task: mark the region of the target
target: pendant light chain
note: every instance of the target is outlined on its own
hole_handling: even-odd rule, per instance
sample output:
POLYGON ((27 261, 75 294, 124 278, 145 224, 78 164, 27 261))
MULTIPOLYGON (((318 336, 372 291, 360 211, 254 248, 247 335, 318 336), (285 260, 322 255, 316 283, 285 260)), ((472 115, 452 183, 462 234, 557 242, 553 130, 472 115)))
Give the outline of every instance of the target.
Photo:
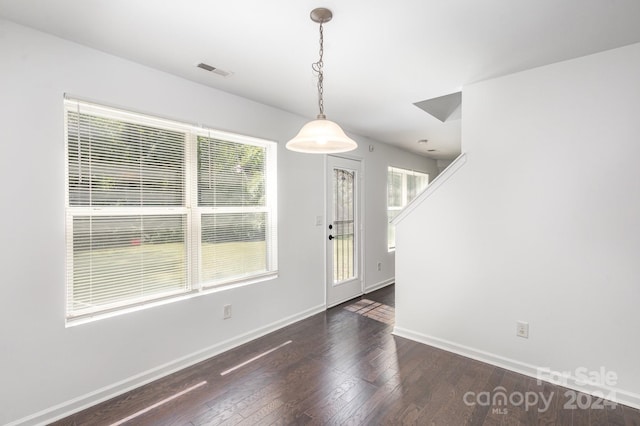
POLYGON ((323 23, 320 23, 319 30, 320 37, 319 60, 311 65, 314 72, 318 74, 318 81, 317 85, 318 91, 318 95, 319 117, 325 118, 324 117, 323 88, 323 52, 324 54, 323 45, 323 23))
POLYGON ((331 154, 345 152, 353 150, 358 147, 357 143, 346 135, 340 126, 336 123, 327 119, 324 113, 323 86, 324 79, 323 68, 324 41, 323 30, 323 24, 331 21, 333 16, 331 10, 324 8, 316 8, 311 11, 310 16, 311 20, 319 25, 319 58, 317 62, 312 63, 312 70, 318 79, 317 84, 319 113, 316 119, 307 123, 303 126, 295 137, 287 142, 286 148, 292 151, 315 154, 331 154))

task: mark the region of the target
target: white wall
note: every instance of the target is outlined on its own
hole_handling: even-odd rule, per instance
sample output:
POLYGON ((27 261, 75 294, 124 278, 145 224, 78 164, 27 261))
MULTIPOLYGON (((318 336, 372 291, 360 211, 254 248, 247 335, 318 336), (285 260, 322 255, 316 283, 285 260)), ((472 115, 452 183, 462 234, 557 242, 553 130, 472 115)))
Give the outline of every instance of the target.
MULTIPOLYGON (((388 167, 392 166, 428 173, 431 182, 439 173, 435 160, 429 159, 419 156, 411 156, 388 145, 375 143, 373 152, 365 152, 364 156, 365 164, 365 185, 366 189, 365 198, 366 209, 365 218, 365 268, 364 272, 365 280, 365 294, 395 281, 395 251, 388 251, 387 232, 387 203, 386 192, 388 167), (381 262, 381 271, 377 270, 377 262, 381 262), (383 198, 378 191, 384 192, 383 198)), ((367 151, 368 147, 360 145, 359 149, 367 151)))
MULTIPOLYGON (((288 152, 283 143, 298 131, 306 119, 197 84, 8 22, 0 20, 0 175, 1 185, 0 234, 2 238, 0 305, 0 425, 21 419, 26 423, 48 420, 230 347, 252 337, 324 309, 324 227, 315 227, 315 217, 324 214, 324 157, 288 152), (64 172, 63 93, 130 109, 249 135, 279 141, 279 279, 173 303, 65 329, 64 172), (222 305, 232 303, 234 318, 222 322, 222 305)), ((365 159, 367 219, 366 281, 367 287, 393 279, 392 267, 375 272, 375 261, 386 257, 386 245, 379 240, 386 235, 386 162, 423 169, 434 166, 429 160, 353 135, 363 148, 353 154, 365 159), (368 153, 369 144, 375 144, 375 152, 368 153)))
MULTIPOLYGON (((640 256, 640 43, 627 47, 540 68, 472 85, 464 89, 463 150, 467 155, 466 164, 397 226, 396 333, 535 376, 537 367, 575 373, 579 367, 594 372, 601 367, 618 374, 614 398, 640 407, 639 337, 640 256), (530 339, 515 336, 517 319, 530 322, 530 339)), ((569 386, 580 387, 570 378, 569 386)))

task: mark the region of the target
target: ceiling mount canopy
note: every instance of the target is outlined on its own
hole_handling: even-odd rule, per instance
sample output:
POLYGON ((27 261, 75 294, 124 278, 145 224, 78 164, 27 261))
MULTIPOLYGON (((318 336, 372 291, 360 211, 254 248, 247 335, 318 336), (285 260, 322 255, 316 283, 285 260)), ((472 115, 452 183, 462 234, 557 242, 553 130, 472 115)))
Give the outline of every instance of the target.
POLYGON ((326 8, 316 8, 311 11, 310 16, 312 20, 313 21, 320 24, 326 23, 330 21, 333 16, 332 11, 326 8))
POLYGON ((318 101, 319 113, 316 120, 311 121, 303 126, 297 135, 286 144, 286 148, 293 151, 308 153, 317 153, 321 154, 347 152, 357 148, 357 143, 347 136, 337 123, 326 119, 324 112, 323 95, 323 82, 324 78, 323 71, 323 24, 330 21, 333 16, 332 12, 328 9, 324 8, 317 8, 312 10, 310 16, 312 21, 319 23, 320 41, 319 60, 311 65, 318 78, 318 101))

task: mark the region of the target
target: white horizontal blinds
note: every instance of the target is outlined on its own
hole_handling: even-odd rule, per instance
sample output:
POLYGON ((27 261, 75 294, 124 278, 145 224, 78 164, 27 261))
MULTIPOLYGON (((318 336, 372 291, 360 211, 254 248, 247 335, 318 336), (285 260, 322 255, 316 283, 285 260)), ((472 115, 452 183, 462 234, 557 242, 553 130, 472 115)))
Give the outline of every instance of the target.
MULTIPOLYGON (((270 151, 268 145, 239 141, 232 141, 206 136, 198 136, 198 178, 197 201, 201 216, 201 281, 207 286, 242 280, 254 276, 268 273, 275 270, 275 262, 271 261, 275 246, 275 227, 273 223, 275 216, 268 190, 268 169, 270 151)), ((270 170, 271 174, 275 176, 275 170, 270 170)))
POLYGON ((264 207, 266 203, 265 191, 266 173, 266 147, 217 139, 201 136, 198 139, 198 160, 199 164, 198 177, 198 206, 216 207, 229 206, 239 207, 256 206, 264 207))
POLYGON ((388 167, 387 190, 387 201, 388 223, 387 237, 389 249, 395 249, 395 226, 390 223, 402 210, 411 201, 425 189, 428 184, 429 175, 421 172, 393 167, 388 167))
POLYGON ((185 219, 183 215, 162 215, 152 216, 139 215, 135 216, 74 216, 73 221, 73 279, 71 292, 72 298, 69 310, 72 316, 98 311, 181 292, 187 289, 186 274, 185 219))
POLYGON ((76 111, 69 110, 67 120, 69 179, 69 204, 74 206, 184 206, 184 175, 185 133, 150 126, 109 116, 107 111, 101 110, 91 113, 83 113, 79 103, 76 111), (106 115, 97 115, 99 111, 106 115))
POLYGON ((237 280, 254 275, 268 272, 267 266, 268 246, 265 229, 267 212, 259 213, 218 213, 202 215, 202 245, 201 250, 202 268, 201 272, 203 282, 207 285, 213 285, 237 280))
POLYGON ((187 268, 187 210, 185 206, 185 155, 187 133, 167 123, 164 127, 162 121, 66 99, 66 121, 68 180, 67 234, 68 242, 68 297, 67 316, 72 318, 189 291, 187 268))

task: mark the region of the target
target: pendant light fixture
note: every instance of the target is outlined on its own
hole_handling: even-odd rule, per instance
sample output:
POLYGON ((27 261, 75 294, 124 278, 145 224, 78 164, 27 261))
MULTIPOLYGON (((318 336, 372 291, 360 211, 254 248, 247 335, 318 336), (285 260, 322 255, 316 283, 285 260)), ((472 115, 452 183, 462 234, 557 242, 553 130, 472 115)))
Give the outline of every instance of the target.
POLYGON ((357 143, 347 136, 337 123, 326 119, 324 112, 323 95, 323 24, 332 20, 332 13, 329 9, 323 8, 316 8, 311 12, 310 17, 314 22, 319 23, 320 40, 319 61, 312 64, 313 71, 318 75, 318 99, 319 113, 316 120, 311 121, 303 126, 297 135, 286 144, 286 148, 293 151, 308 153, 317 153, 321 154, 346 152, 357 148, 357 143))

